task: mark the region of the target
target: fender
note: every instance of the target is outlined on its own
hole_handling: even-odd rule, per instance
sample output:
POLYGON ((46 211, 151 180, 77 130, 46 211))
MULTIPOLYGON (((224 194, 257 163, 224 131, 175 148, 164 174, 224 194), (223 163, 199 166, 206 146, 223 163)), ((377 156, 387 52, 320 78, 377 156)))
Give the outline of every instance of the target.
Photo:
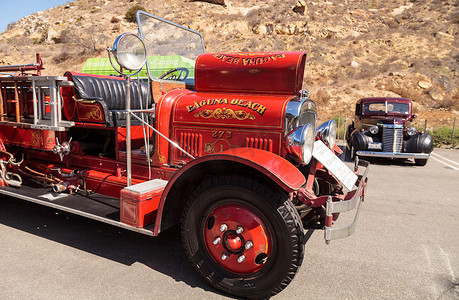
POLYGON ((295 191, 305 184, 306 181, 304 175, 293 165, 285 159, 277 155, 267 151, 253 148, 235 148, 216 154, 199 157, 186 165, 172 177, 165 189, 161 197, 159 205, 155 224, 154 235, 158 235, 159 232, 175 224, 180 216, 181 209, 192 192, 207 176, 217 175, 222 171, 227 172, 232 169, 234 173, 247 174, 251 171, 265 179, 269 179, 289 193, 295 191))

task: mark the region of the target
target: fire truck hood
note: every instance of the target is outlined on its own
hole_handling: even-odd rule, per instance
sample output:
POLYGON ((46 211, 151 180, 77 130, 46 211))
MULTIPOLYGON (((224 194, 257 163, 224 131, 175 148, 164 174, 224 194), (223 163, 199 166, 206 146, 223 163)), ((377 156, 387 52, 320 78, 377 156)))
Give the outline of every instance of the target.
POLYGON ((269 52, 267 53, 208 53, 200 55, 196 62, 195 87, 197 92, 220 92, 237 93, 291 95, 297 95, 302 87, 306 57, 306 52, 269 52))

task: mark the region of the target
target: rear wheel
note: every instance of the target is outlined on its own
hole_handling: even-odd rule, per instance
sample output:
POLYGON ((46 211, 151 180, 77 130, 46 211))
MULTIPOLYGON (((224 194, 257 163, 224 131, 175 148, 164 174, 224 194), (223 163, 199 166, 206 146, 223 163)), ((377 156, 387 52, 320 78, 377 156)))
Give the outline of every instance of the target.
POLYGON ((182 217, 182 240, 189 259, 196 269, 211 285, 220 290, 236 296, 252 298, 269 297, 283 290, 294 277, 303 260, 304 248, 302 224, 298 214, 286 194, 280 191, 271 191, 251 179, 232 176, 213 177, 203 184, 195 191, 185 207, 182 217))
POLYGON ((427 159, 415 159, 414 162, 415 160, 415 165, 418 166, 425 166, 427 163, 427 159))

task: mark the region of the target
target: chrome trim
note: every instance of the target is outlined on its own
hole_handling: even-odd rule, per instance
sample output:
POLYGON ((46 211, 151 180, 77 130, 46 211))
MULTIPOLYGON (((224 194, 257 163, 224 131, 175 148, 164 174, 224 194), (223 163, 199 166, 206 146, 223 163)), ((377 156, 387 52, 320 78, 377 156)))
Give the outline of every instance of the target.
POLYGON ((403 136, 403 125, 391 124, 384 124, 383 126, 382 137, 383 151, 388 152, 395 152, 397 153, 402 152, 403 136))
POLYGON ((37 199, 16 193, 15 193, 0 188, 0 194, 6 195, 12 197, 38 204, 70 213, 81 216, 108 224, 116 226, 125 229, 144 234, 151 236, 154 235, 153 231, 148 229, 135 227, 116 221, 106 218, 88 213, 53 203, 37 199))
POLYGON ((335 119, 334 121, 333 119, 323 123, 319 126, 316 129, 316 136, 325 144, 331 149, 333 148, 336 142, 337 129, 337 125, 335 119))
POLYGON ((286 147, 287 150, 298 163, 308 164, 312 157, 313 144, 315 139, 314 129, 311 124, 306 124, 306 125, 298 127, 292 131, 284 138, 286 147))
POLYGON ((325 226, 324 231, 324 238, 327 244, 332 240, 344 238, 352 235, 355 229, 359 214, 361 202, 364 200, 363 189, 366 182, 367 176, 369 169, 369 162, 364 160, 360 160, 356 159, 355 166, 361 166, 366 168, 365 172, 360 179, 360 182, 356 192, 353 198, 349 200, 336 202, 332 202, 331 195, 328 199, 326 205, 326 217, 332 217, 333 213, 339 213, 353 210, 357 205, 357 210, 353 222, 349 225, 345 227, 337 228, 333 228, 330 226, 325 226))
POLYGON ((373 157, 394 158, 410 158, 423 159, 427 159, 431 156, 430 155, 429 153, 401 153, 387 152, 367 151, 358 151, 357 150, 356 155, 360 156, 373 157))
POLYGON ((200 32, 196 31, 184 26, 175 23, 165 19, 159 17, 148 13, 144 11, 139 10, 136 12, 137 26, 138 24, 140 38, 143 39, 143 33, 141 30, 141 25, 139 19, 139 15, 142 14, 157 20, 163 22, 181 29, 195 34, 199 36, 201 40, 202 46, 205 53, 205 49, 204 40, 202 35, 200 32))
POLYGON ((306 97, 302 97, 300 98, 292 98, 287 105, 285 114, 284 135, 285 136, 290 132, 298 127, 303 125, 310 124, 314 127, 314 131, 317 126, 317 109, 315 103, 310 99, 306 97))

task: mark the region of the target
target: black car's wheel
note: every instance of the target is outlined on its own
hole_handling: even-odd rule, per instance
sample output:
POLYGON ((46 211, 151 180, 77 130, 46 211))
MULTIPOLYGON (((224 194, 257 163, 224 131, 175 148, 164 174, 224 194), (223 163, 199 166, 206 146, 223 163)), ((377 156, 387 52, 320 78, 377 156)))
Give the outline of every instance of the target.
POLYGON ((427 163, 427 159, 415 159, 414 162, 415 160, 415 165, 418 166, 425 166, 427 163))
POLYGON ((353 145, 351 144, 349 151, 349 156, 352 162, 353 161, 354 161, 356 157, 356 151, 353 145))
POLYGON ((280 191, 271 191, 250 178, 231 176, 222 176, 209 179, 198 187, 189 200, 182 215, 182 240, 189 259, 200 274, 212 285, 220 290, 239 297, 256 298, 268 297, 277 293, 284 289, 294 277, 303 260, 304 248, 302 224, 299 216, 286 194, 280 191))

